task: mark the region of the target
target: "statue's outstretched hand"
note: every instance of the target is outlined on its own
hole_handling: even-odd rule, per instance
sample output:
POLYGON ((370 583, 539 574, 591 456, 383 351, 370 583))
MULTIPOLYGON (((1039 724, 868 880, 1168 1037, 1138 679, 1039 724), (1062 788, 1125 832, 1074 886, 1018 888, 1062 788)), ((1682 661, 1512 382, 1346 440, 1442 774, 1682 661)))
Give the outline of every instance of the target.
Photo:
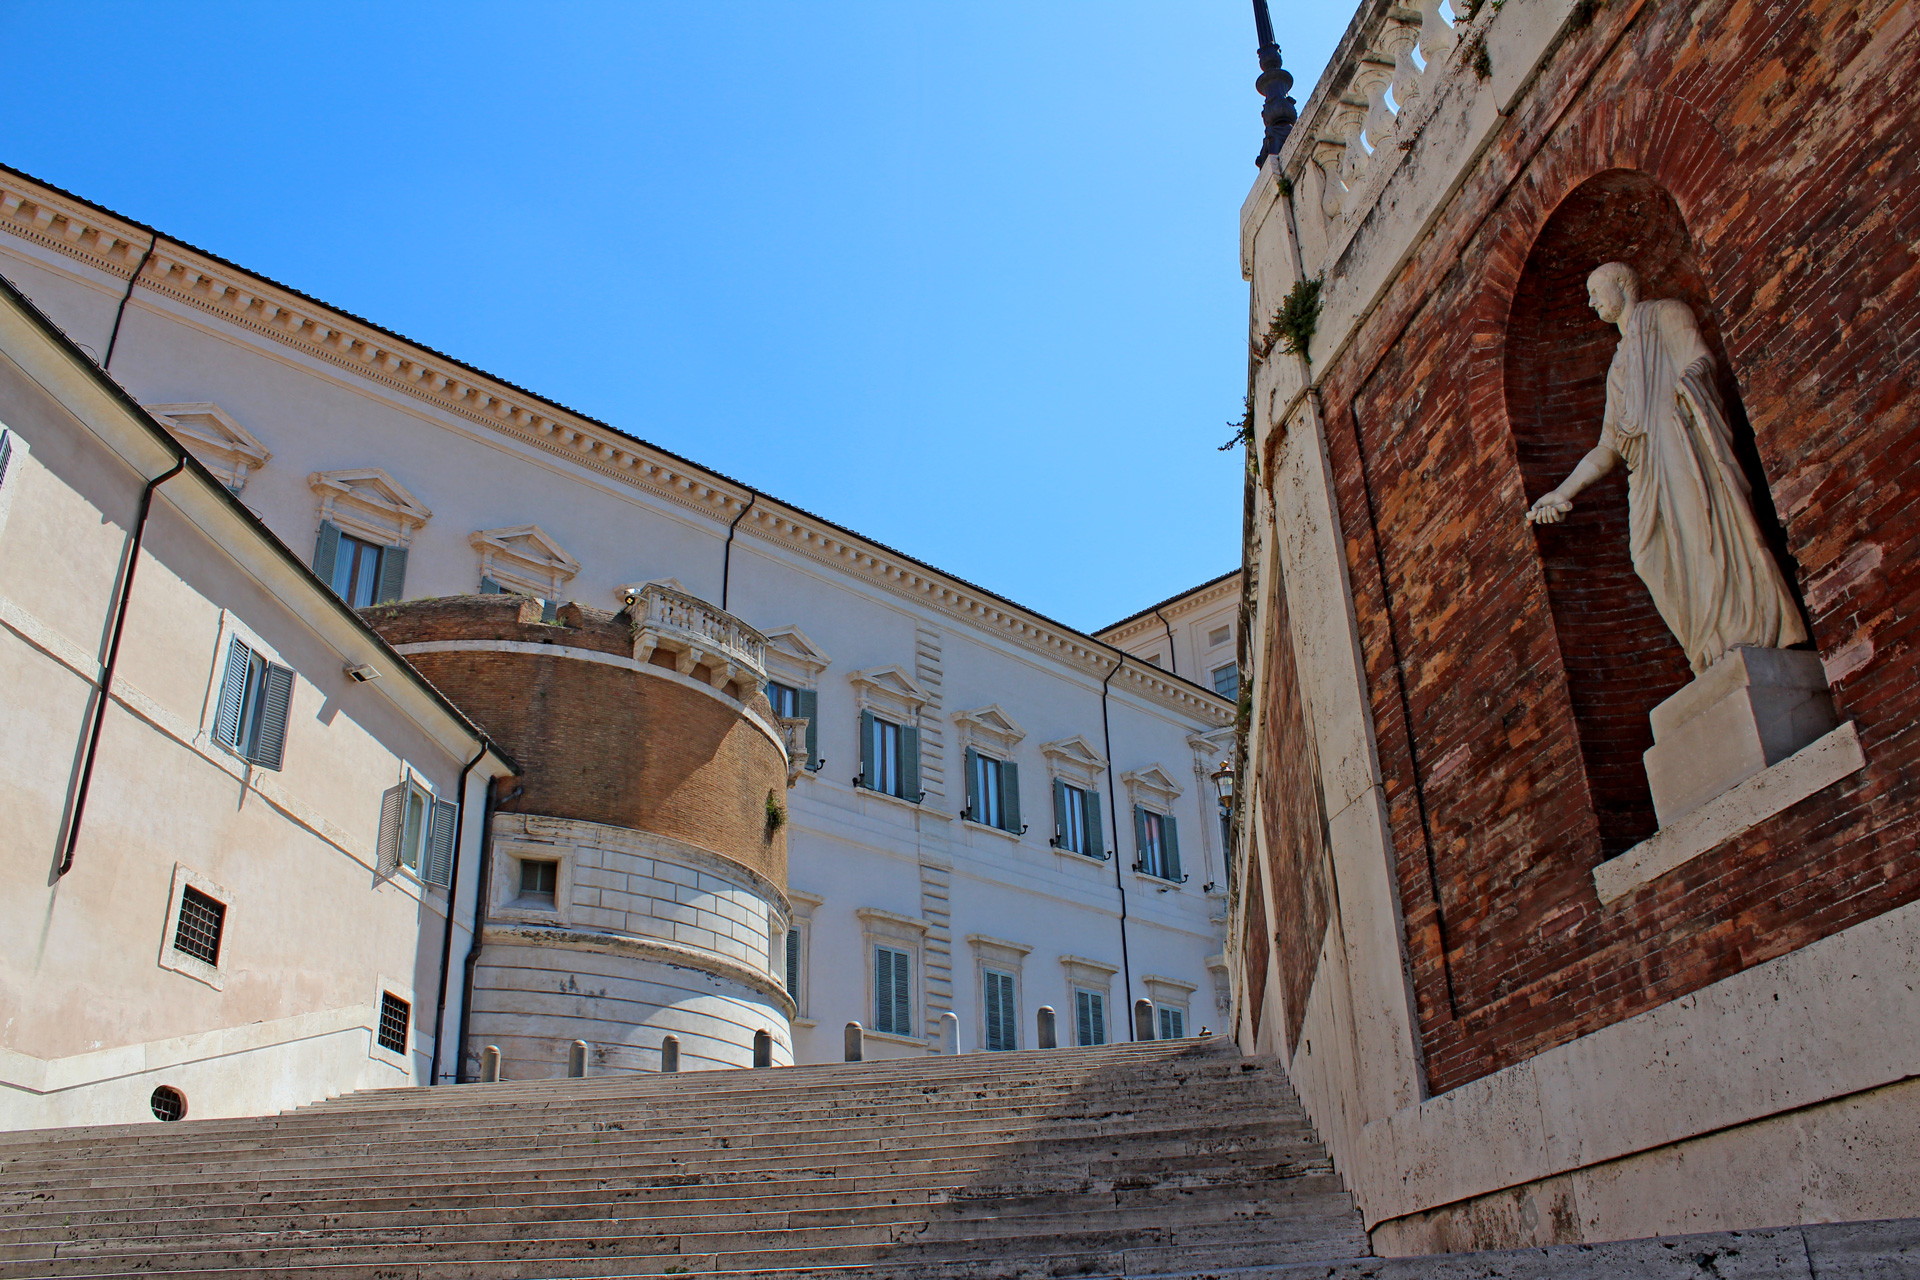
POLYGON ((1527 520, 1534 524, 1556 523, 1563 519, 1572 508, 1572 501, 1557 489, 1544 495, 1532 505, 1527 514, 1527 520))

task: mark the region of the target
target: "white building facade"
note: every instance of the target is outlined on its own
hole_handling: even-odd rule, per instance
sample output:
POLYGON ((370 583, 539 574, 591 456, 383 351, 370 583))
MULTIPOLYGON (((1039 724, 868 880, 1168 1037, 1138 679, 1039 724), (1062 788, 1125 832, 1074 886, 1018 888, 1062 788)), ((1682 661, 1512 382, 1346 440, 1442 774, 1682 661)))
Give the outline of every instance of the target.
POLYGON ((839 1061, 845 1023, 861 1022, 867 1058, 1033 1046, 1039 1007, 1058 1011, 1061 1043, 1128 1039, 1135 1001, 1150 1001, 1153 1034, 1224 1027, 1220 824, 1209 772, 1223 755, 1234 703, 1207 683, 1144 661, 722 476, 32 180, 0 170, 0 267, 79 341, 112 356, 112 372, 291 546, 314 548, 314 567, 353 604, 505 591, 610 610, 647 582, 665 583, 720 606, 761 633, 774 715, 802 719, 808 764, 786 796, 790 910, 784 960, 793 1005, 792 1060, 839 1061), (958 1023, 957 1046, 941 1031, 949 1012, 958 1023))

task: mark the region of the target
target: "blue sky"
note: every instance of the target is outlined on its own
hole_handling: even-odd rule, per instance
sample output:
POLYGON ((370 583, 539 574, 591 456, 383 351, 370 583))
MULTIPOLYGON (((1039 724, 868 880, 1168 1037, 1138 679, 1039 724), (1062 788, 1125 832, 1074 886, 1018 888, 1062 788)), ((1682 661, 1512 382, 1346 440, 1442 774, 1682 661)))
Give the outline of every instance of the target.
MULTIPOLYGON (((1102 625, 1238 563, 1239 455, 1219 452, 1245 388, 1245 290, 1237 271, 1237 216, 1260 140, 1252 26, 1247 0, 670 3, 503 5, 96 4, 86 8, 0 1, 9 86, 0 103, 0 159, 1080 627, 1102 625)), ((1275 1, 1275 25, 1302 104, 1352 9, 1275 1)))

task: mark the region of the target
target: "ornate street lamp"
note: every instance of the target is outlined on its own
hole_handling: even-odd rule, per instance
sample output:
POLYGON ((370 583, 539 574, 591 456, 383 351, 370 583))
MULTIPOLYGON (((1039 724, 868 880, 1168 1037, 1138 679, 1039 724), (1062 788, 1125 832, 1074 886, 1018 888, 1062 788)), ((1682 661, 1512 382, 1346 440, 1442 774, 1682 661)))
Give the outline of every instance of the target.
POLYGON ((1218 769, 1210 775, 1216 790, 1221 810, 1223 815, 1230 813, 1234 797, 1234 775, 1231 762, 1222 760, 1218 769))

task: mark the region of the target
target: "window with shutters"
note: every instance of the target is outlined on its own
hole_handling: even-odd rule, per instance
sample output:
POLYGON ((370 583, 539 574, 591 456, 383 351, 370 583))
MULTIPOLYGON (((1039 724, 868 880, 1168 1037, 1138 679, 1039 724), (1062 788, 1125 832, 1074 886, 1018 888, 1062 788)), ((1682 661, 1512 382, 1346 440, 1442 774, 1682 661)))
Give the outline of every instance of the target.
POLYGON ((411 537, 433 514, 383 470, 372 468, 314 474, 308 482, 322 501, 312 569, 354 608, 402 599, 411 537))
POLYGON ((1185 1025, 1186 1018, 1184 1009, 1162 1006, 1157 1007, 1158 1018, 1158 1038, 1164 1040, 1185 1038, 1185 1025))
POLYGON ((811 920, 814 910, 824 902, 824 898, 789 887, 788 896, 790 914, 784 940, 783 968, 788 992, 795 1004, 794 1022, 798 1025, 812 1026, 809 1011, 811 920))
POLYGON ((788 927, 785 938, 784 979, 787 992, 798 1003, 801 986, 802 932, 798 926, 788 927))
POLYGON ((918 733, 913 728, 865 711, 862 715, 863 759, 861 785, 883 794, 918 802, 918 733))
POLYGON ((1078 1046, 1087 1047, 1107 1044, 1106 1009, 1106 997, 1104 993, 1077 987, 1074 992, 1075 1024, 1075 1042, 1078 1046))
POLYGON ((378 844, 378 872, 381 879, 389 879, 403 868, 422 881, 444 887, 450 883, 458 805, 435 798, 432 792, 411 776, 383 794, 378 844))
POLYGON ((912 969, 913 958, 910 952, 885 946, 874 946, 874 1029, 882 1033, 910 1037, 914 1036, 912 969))
POLYGON ((1134 869, 1146 875, 1175 882, 1184 881, 1178 854, 1176 823, 1172 817, 1143 807, 1135 807, 1136 833, 1139 856, 1134 869))
POLYGON ((12 431, 0 426, 0 532, 4 532, 12 502, 17 488, 18 459, 25 454, 25 446, 12 431))
POLYGON ((1083 736, 1040 744, 1051 774, 1053 833, 1049 843, 1053 848, 1104 861, 1109 855, 1099 786, 1107 761, 1083 736))
POLYGON ((1022 831, 1020 813, 1017 765, 1010 761, 999 760, 968 747, 965 758, 968 778, 968 805, 963 815, 970 821, 1016 834, 1022 831))
POLYGON ((213 737, 223 748, 263 768, 276 771, 282 769, 295 679, 291 669, 272 662, 240 635, 228 635, 226 658, 215 706, 213 737))
POLYGON ((807 722, 805 730, 805 748, 808 756, 807 771, 818 774, 824 763, 819 756, 818 733, 818 691, 770 680, 765 689, 774 715, 781 719, 803 719, 807 722))
POLYGON ((1019 1016, 1017 1006, 1015 977, 1012 973, 986 968, 983 972, 983 995, 985 1007, 985 1048, 989 1051, 1010 1051, 1018 1048, 1019 1016))

